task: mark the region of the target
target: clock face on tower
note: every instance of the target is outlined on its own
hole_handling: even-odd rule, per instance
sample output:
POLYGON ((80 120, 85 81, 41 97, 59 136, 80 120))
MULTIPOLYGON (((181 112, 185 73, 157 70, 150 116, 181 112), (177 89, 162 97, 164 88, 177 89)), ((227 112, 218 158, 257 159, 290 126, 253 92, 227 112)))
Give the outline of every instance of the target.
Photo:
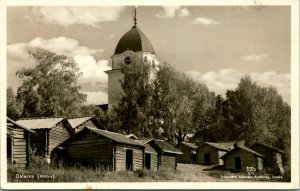
POLYGON ((124 63, 128 65, 132 62, 132 58, 129 56, 127 56, 126 58, 125 56, 124 63))

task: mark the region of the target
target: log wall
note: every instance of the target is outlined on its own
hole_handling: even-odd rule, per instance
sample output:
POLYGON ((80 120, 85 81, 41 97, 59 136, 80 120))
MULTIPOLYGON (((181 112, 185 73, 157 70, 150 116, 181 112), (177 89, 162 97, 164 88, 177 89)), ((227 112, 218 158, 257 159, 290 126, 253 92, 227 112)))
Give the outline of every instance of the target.
POLYGON ((161 155, 160 158, 160 167, 158 168, 171 168, 176 169, 177 165, 176 156, 174 155, 175 156, 167 155, 161 155))
POLYGON ((217 149, 209 145, 204 145, 198 149, 197 152, 197 164, 206 165, 205 162, 205 157, 204 157, 206 153, 209 153, 210 155, 211 164, 214 165, 219 164, 219 153, 217 149))
POLYGON ((158 168, 158 156, 157 151, 149 144, 151 143, 147 143, 145 146, 145 153, 147 153, 151 154, 151 165, 150 169, 153 170, 157 170, 158 168))
POLYGON ((190 164, 195 163, 196 154, 196 150, 182 144, 181 143, 178 147, 179 150, 182 151, 183 154, 179 155, 178 158, 178 162, 183 163, 185 163, 190 164))
POLYGON ((224 159, 224 163, 225 169, 232 170, 238 170, 236 169, 235 168, 235 157, 240 157, 241 163, 241 170, 244 171, 245 171, 247 166, 256 168, 258 170, 262 170, 263 162, 263 160, 259 157, 261 159, 257 159, 258 157, 251 153, 245 151, 241 149, 238 149, 229 153, 228 153, 224 159))
POLYGON ((130 145, 121 144, 117 144, 115 148, 115 154, 114 152, 115 159, 114 157, 115 163, 115 170, 118 171, 126 170, 126 150, 129 149, 133 151, 133 170, 143 169, 144 165, 144 155, 143 148, 141 147, 130 145))
POLYGON ((70 142, 66 145, 66 149, 67 155, 71 161, 85 164, 98 165, 108 167, 112 167, 113 157, 113 148, 111 140, 105 138, 94 134, 84 134, 80 139, 74 140, 70 142))
POLYGON ((13 132, 15 135, 13 139, 12 154, 13 158, 12 161, 14 166, 17 167, 22 167, 22 168, 26 167, 27 163, 27 134, 24 129, 19 128, 15 128, 13 131, 13 132))
POLYGON ((9 126, 8 128, 11 133, 13 133, 13 135, 11 138, 11 147, 10 149, 11 159, 10 159, 12 163, 15 167, 24 168, 27 166, 28 160, 28 131, 27 133, 24 129, 10 123, 7 125, 9 126))
POLYGON ((49 153, 56 147, 60 145, 62 143, 69 138, 70 138, 70 135, 67 129, 63 124, 61 121, 60 123, 59 123, 49 131, 49 153))

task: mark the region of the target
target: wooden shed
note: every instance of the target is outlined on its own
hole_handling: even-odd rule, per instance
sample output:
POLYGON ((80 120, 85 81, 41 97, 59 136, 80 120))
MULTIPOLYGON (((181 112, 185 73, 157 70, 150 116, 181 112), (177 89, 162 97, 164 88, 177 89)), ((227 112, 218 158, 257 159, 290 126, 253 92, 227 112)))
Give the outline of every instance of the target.
POLYGON ((250 147, 250 148, 258 153, 263 154, 265 157, 264 164, 264 168, 269 171, 273 171, 273 172, 278 170, 278 174, 279 173, 283 174, 284 172, 282 161, 282 158, 284 154, 284 151, 267 144, 259 142, 255 143, 250 147))
POLYGON ((197 149, 197 164, 206 165, 223 165, 223 160, 220 158, 225 154, 231 149, 232 149, 235 143, 236 142, 205 142, 202 146, 197 149))
POLYGON ((17 123, 8 117, 7 118, 7 158, 8 160, 13 166, 23 168, 27 166, 28 165, 29 157, 28 153, 29 151, 29 147, 30 133, 36 133, 32 130, 28 129, 25 127, 17 123))
POLYGON ((178 156, 178 162, 181 163, 195 164, 196 162, 196 153, 198 146, 192 143, 185 142, 181 142, 181 143, 177 145, 177 147, 183 154, 178 156))
POLYGON ((172 145, 163 140, 159 140, 155 139, 153 140, 154 144, 154 149, 155 147, 158 154, 158 168, 172 168, 176 169, 177 167, 178 159, 178 155, 184 154, 179 150, 177 149, 172 145))
POLYGON ((69 118, 68 120, 70 124, 76 133, 83 129, 85 126, 94 127, 99 129, 103 129, 104 130, 105 128, 100 121, 99 121, 94 117, 81 117, 79 118, 69 118))
POLYGON ((89 127, 85 127, 82 131, 78 132, 73 138, 67 141, 66 146, 66 153, 70 160, 74 163, 78 163, 85 166, 87 165, 92 166, 101 166, 115 171, 130 170, 134 170, 143 169, 144 159, 144 145, 125 136, 121 134, 89 127))
POLYGON ((56 151, 54 149, 58 148, 61 144, 71 137, 74 133, 73 129, 67 119, 62 117, 58 117, 56 118, 27 118, 18 120, 17 123, 20 124, 28 129, 34 130, 37 136, 32 136, 30 139, 30 146, 34 149, 36 149, 37 154, 42 156, 46 159, 49 164, 50 162, 50 157, 54 155, 56 151))
POLYGON ((138 139, 138 138, 134 140, 137 141, 144 145, 145 146, 144 167, 146 169, 157 170, 158 168, 158 152, 153 139, 138 139))
POLYGON ((234 148, 227 153, 221 157, 224 161, 224 168, 228 170, 242 171, 246 171, 247 167, 254 167, 258 171, 263 169, 264 157, 264 156, 249 148, 244 146, 235 146, 234 148))

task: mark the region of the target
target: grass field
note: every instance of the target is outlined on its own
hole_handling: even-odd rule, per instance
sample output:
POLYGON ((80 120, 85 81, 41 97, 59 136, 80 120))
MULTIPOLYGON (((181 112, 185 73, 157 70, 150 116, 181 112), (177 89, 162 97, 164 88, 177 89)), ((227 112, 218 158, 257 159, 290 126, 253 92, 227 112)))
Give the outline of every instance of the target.
POLYGON ((236 173, 216 169, 212 169, 209 167, 200 165, 184 164, 179 163, 177 170, 173 169, 160 169, 156 171, 148 170, 143 170, 131 172, 126 171, 118 172, 112 172, 101 168, 91 169, 80 167, 76 168, 74 167, 66 169, 64 168, 58 168, 54 169, 48 166, 44 166, 40 168, 32 168, 21 170, 16 169, 11 166, 8 167, 8 182, 225 182, 256 181, 283 181, 283 179, 279 177, 275 177, 268 179, 263 176, 257 176, 257 178, 252 178, 244 173, 236 173))

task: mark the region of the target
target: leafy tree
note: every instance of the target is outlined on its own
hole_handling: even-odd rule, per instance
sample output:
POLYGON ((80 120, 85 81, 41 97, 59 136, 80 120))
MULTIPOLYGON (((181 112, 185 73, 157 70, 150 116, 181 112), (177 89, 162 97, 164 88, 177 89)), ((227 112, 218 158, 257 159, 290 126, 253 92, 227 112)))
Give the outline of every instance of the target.
POLYGON ((8 88, 7 89, 7 116, 14 120, 18 119, 20 115, 20 109, 16 101, 15 95, 16 96, 12 88, 10 87, 8 88))
POLYGON ((150 79, 150 73, 152 66, 149 64, 141 64, 136 61, 136 58, 133 58, 130 65, 125 64, 121 64, 121 71, 124 77, 120 82, 123 91, 116 105, 113 106, 113 111, 110 113, 111 117, 111 123, 114 124, 109 126, 116 130, 120 130, 127 134, 131 133, 135 133, 139 136, 151 136, 151 131, 149 126, 151 118, 150 109, 151 97, 153 88, 150 79))
POLYGON ((158 110, 161 114, 160 117, 163 122, 161 125, 164 131, 163 135, 170 141, 174 142, 179 143, 185 140, 187 135, 195 133, 195 129, 199 126, 199 121, 202 117, 201 114, 204 113, 211 103, 210 100, 214 95, 210 92, 208 90, 206 86, 200 83, 195 82, 184 74, 176 71, 170 65, 166 64, 162 64, 160 70, 158 71, 156 87, 160 92, 158 102, 160 106, 158 110))
POLYGON ((204 101, 209 97, 213 96, 203 84, 196 83, 184 74, 176 71, 173 67, 165 63, 159 65, 157 69, 150 64, 143 64, 137 63, 134 58, 130 65, 121 64, 121 71, 124 75, 124 79, 120 81, 123 92, 118 103, 110 113, 111 117, 110 126, 111 129, 124 131, 124 133, 134 133, 141 136, 148 137, 165 138, 172 142, 182 142, 186 137, 188 133, 194 133, 196 125, 193 120, 195 114, 197 115, 195 106, 202 109, 208 107, 201 104, 208 104, 204 101), (203 101, 200 103, 200 98, 203 101))
POLYGON ((22 85, 18 88, 17 97, 18 102, 22 103, 23 107, 22 117, 53 116, 76 116, 80 115, 80 105, 86 101, 86 95, 79 92, 80 88, 77 84, 77 81, 81 74, 76 62, 71 58, 64 55, 59 55, 41 48, 35 48, 33 51, 29 52, 30 58, 34 60, 37 65, 33 68, 27 69, 23 68, 17 72, 17 76, 22 80, 22 85))
POLYGON ((227 104, 228 104, 226 120, 226 125, 230 133, 230 138, 235 139, 244 140, 250 145, 256 141, 265 142, 285 150, 289 149, 290 135, 290 108, 287 104, 283 102, 282 98, 274 87, 261 87, 251 80, 250 76, 244 76, 235 91, 227 91, 227 104), (283 139, 286 142, 283 144, 283 139))

